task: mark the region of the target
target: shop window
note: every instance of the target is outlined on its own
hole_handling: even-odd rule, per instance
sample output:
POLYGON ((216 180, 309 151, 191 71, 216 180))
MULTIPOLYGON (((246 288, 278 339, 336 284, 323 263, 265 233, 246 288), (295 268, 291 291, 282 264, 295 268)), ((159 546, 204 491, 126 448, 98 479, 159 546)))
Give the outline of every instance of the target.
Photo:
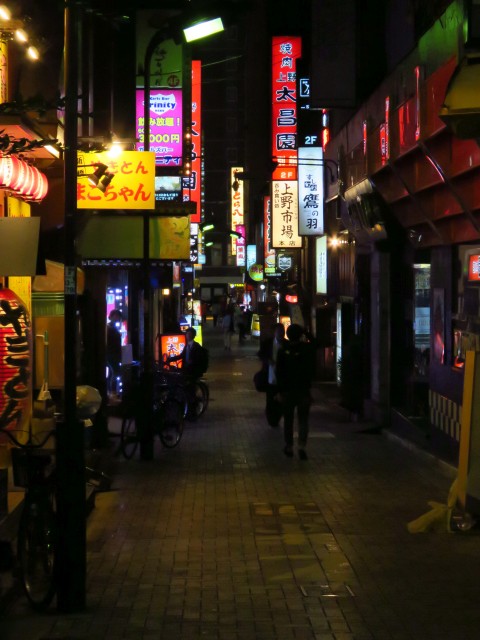
POLYGON ((430 338, 431 334, 430 317, 430 264, 414 264, 414 316, 413 320, 414 332, 414 368, 416 375, 423 377, 427 377, 430 358, 430 338))

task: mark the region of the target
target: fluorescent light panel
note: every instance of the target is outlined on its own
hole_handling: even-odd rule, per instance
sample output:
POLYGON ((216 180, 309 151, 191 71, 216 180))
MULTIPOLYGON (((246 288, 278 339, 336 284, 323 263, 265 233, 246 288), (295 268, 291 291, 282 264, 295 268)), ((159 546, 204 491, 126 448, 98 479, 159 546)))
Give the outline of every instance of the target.
POLYGON ((223 23, 221 17, 216 18, 198 23, 189 27, 184 28, 183 31, 185 36, 186 42, 191 42, 223 31, 224 29, 223 23))

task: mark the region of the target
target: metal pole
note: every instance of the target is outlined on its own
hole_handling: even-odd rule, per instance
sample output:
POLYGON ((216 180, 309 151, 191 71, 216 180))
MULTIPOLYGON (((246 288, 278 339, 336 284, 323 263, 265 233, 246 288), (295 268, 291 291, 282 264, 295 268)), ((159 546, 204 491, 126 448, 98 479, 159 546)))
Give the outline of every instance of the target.
MULTIPOLYGON (((137 417, 140 439, 140 456, 142 460, 153 460, 153 449, 154 438, 152 424, 153 385, 153 367, 151 329, 151 315, 150 306, 151 300, 149 264, 149 231, 150 215, 144 213, 143 218, 143 318, 144 356, 141 391, 137 417)), ((144 151, 149 151, 150 143, 150 70, 152 56, 162 37, 162 32, 156 32, 148 44, 145 54, 144 69, 144 151)))
POLYGON ((76 211, 77 143, 78 47, 78 9, 76 1, 66 1, 64 13, 64 39, 65 143, 64 170, 65 206, 64 217, 65 249, 65 310, 64 321, 65 325, 64 380, 64 418, 57 428, 57 511, 60 534, 58 538, 56 563, 58 592, 57 607, 61 612, 71 612, 83 610, 86 604, 86 494, 84 441, 83 424, 77 420, 76 399, 77 364, 76 353, 77 336, 76 299, 75 221, 76 211))

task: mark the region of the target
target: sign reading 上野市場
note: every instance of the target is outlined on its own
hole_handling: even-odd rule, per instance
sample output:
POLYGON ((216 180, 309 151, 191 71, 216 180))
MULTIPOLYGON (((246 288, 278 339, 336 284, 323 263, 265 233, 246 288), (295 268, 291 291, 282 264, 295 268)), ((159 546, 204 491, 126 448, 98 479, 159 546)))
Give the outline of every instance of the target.
POLYGON ((77 153, 77 209, 155 209, 155 156, 154 152, 123 151, 117 158, 111 158, 107 152, 97 153, 77 153), (106 174, 112 174, 112 179, 104 191, 89 182, 88 176, 94 174, 96 164, 106 165, 106 174))
POLYGON ((298 185, 297 181, 282 181, 272 181, 272 247, 277 248, 290 249, 302 247, 302 239, 298 233, 298 185))

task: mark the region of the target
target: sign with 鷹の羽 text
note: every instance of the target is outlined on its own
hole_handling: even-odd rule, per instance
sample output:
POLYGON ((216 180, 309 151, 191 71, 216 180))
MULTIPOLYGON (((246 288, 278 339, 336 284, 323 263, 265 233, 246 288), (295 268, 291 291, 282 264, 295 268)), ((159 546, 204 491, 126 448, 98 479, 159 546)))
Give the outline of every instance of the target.
POLYGON ((111 158, 107 152, 95 153, 77 153, 77 208, 82 209, 155 209, 155 157, 154 152, 123 151, 119 157, 111 158), (113 174, 110 182, 104 191, 89 182, 89 178, 95 171, 95 164, 102 164, 107 167, 106 174, 113 174))
POLYGON ((298 233, 298 185, 297 181, 272 181, 272 247, 277 248, 290 249, 302 247, 302 239, 298 233))
POLYGON ((320 147, 301 147, 298 151, 298 182, 299 204, 299 226, 298 231, 300 235, 321 236, 324 232, 324 215, 323 211, 324 185, 323 175, 324 170, 323 161, 323 149, 320 147))

